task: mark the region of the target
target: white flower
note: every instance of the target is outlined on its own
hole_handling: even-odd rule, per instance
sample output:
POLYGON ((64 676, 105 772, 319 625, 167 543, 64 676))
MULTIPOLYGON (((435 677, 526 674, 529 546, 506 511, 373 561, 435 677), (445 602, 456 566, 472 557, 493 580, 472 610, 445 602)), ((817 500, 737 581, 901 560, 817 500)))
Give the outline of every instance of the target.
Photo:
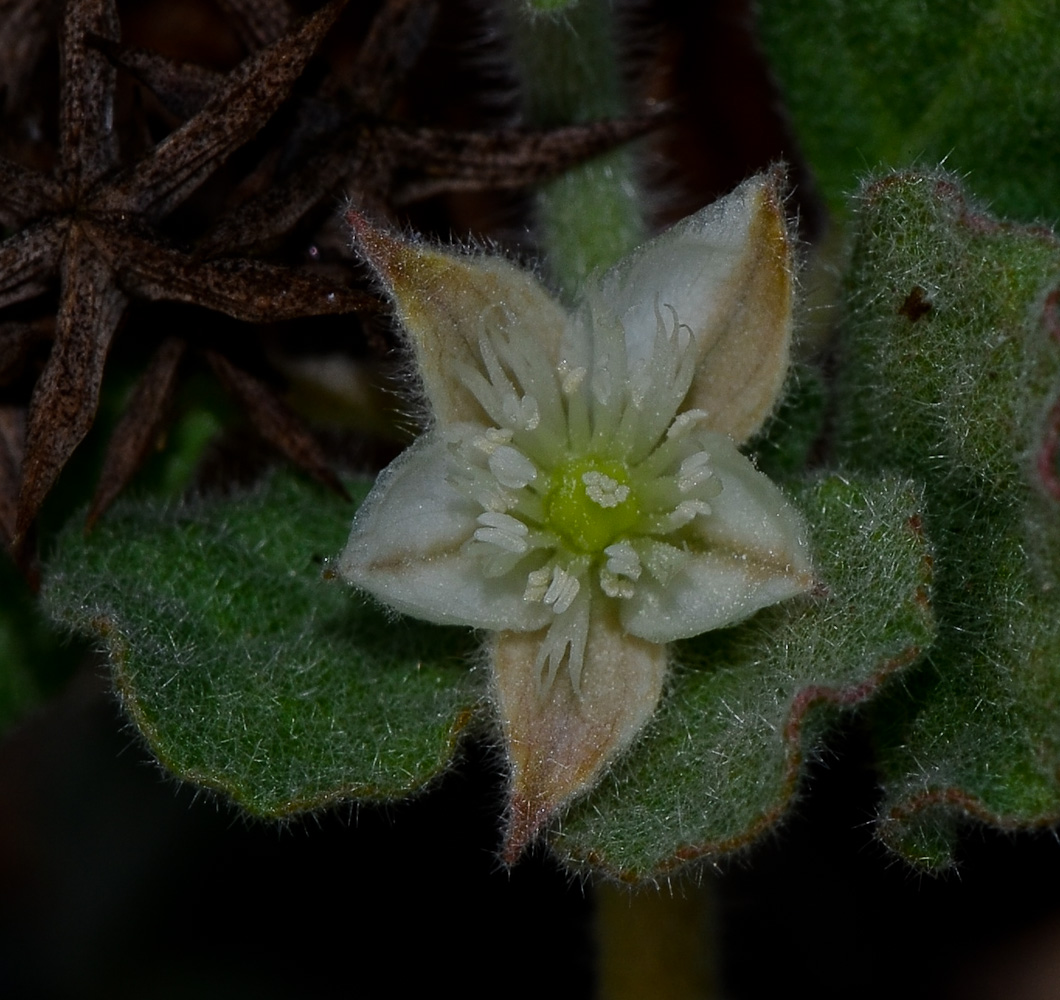
POLYGON ((447 253, 396 240, 351 215, 357 246, 387 287, 410 339, 434 419, 433 426, 382 474, 357 516, 337 569, 343 578, 401 612, 432 621, 490 630, 494 696, 507 743, 512 785, 506 857, 512 860, 559 807, 594 783, 649 719, 662 692, 669 641, 728 626, 813 584, 803 521, 773 484, 736 449, 769 417, 787 372, 792 288, 790 250, 775 174, 759 176, 628 256, 587 288, 577 310, 568 313, 532 275, 500 259, 447 253))

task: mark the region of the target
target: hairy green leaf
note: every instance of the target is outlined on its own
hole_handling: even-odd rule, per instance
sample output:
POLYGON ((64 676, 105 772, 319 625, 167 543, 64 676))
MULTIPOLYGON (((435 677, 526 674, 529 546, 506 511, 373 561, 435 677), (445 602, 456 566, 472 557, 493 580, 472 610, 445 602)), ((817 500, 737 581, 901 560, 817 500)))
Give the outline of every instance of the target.
POLYGON ((895 174, 866 187, 860 205, 836 422, 840 452, 850 465, 911 475, 925 483, 925 527, 936 548, 935 607, 940 631, 930 657, 901 693, 880 706, 878 724, 886 792, 881 833, 912 861, 935 867, 950 863, 957 823, 971 815, 1005 827, 1032 827, 1060 820, 1060 498, 1056 461, 1058 401, 1060 397, 1060 335, 1056 305, 1060 298, 1060 243, 1047 231, 1004 225, 968 204, 951 175, 895 174))
POLYGON ((820 587, 816 593, 771 607, 742 625, 676 644, 674 673, 659 713, 635 748, 602 784, 570 810, 552 844, 569 863, 602 868, 627 881, 656 876, 698 856, 725 853, 748 843, 780 820, 796 791, 803 761, 820 747, 824 729, 841 707, 857 705, 875 693, 889 676, 912 663, 933 636, 930 603, 931 558, 921 527, 921 496, 909 482, 892 479, 869 483, 833 477, 802 489, 798 499, 810 525, 820 587))
POLYGON ((760 5, 761 38, 783 89, 803 147, 833 211, 846 214, 845 199, 866 169, 941 163, 966 175, 970 184, 1000 212, 1026 219, 1053 218, 1060 201, 1060 171, 1055 153, 1060 146, 1060 117, 1056 112, 1056 81, 1060 68, 1060 46, 1056 46, 1056 25, 1060 17, 1059 0, 931 0, 845 0, 829 3, 806 3, 801 0, 764 0, 760 5))
MULTIPOLYGON (((353 510, 348 504, 290 476, 278 474, 253 493, 171 506, 119 505, 86 540, 74 524, 65 531, 48 568, 45 602, 53 617, 78 631, 94 633, 104 641, 125 708, 162 764, 178 777, 225 792, 252 813, 279 816, 349 798, 391 798, 418 790, 449 764, 459 732, 471 717, 480 695, 467 661, 474 650, 466 630, 443 629, 386 615, 325 574, 326 559, 342 549, 353 510)), ((362 500, 368 485, 359 481, 350 490, 362 500)))

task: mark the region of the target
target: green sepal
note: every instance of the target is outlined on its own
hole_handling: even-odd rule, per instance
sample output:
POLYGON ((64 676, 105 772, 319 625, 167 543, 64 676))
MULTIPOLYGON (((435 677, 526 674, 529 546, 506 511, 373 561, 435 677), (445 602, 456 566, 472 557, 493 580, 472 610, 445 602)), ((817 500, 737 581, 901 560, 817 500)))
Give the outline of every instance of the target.
POLYGON ((911 665, 932 640, 931 552, 922 530, 922 500, 910 482, 896 479, 869 482, 834 476, 800 489, 795 499, 809 523, 819 585, 814 593, 770 607, 739 626, 675 644, 672 676, 658 713, 636 745, 595 790, 571 808, 551 844, 569 865, 597 869, 629 882, 660 876, 694 858, 724 854, 746 845, 779 823, 795 794, 805 760, 821 748, 823 735, 841 711, 868 700, 892 676, 911 665))
MULTIPOLYGON (((478 677, 467 667, 475 648, 467 630, 440 628, 391 616, 326 574, 327 559, 340 551, 348 533, 353 507, 288 474, 277 474, 251 493, 167 506, 126 502, 117 506, 86 540, 77 521, 65 530, 47 567, 44 605, 60 624, 102 638, 125 709, 156 757, 176 777, 223 792, 253 814, 281 816, 346 799, 390 799, 417 791, 448 766, 461 731, 473 716, 480 699, 478 677)), ((348 484, 357 501, 363 500, 370 485, 360 481, 348 484)))

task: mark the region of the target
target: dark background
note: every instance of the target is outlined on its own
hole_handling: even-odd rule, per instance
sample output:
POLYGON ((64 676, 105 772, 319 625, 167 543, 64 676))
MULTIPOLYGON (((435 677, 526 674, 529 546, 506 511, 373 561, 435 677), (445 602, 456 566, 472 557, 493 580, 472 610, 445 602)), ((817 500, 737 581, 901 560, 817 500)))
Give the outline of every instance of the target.
MULTIPOLYGON (((418 800, 385 806, 355 806, 278 826, 247 819, 209 794, 178 786, 151 763, 108 691, 105 666, 87 654, 55 700, 29 717, 0 743, 0 998, 406 996, 448 989, 470 997, 590 996, 594 987, 593 889, 536 852, 509 872, 495 862, 503 788, 486 750, 467 746, 459 767, 418 800)), ((1060 847, 1052 833, 1010 836, 969 827, 955 873, 927 878, 890 856, 872 837, 877 787, 856 718, 850 718, 808 777, 799 806, 774 835, 721 868, 697 873, 715 897, 719 949, 724 996, 740 999, 785 994, 796 986, 817 997, 1043 997, 1060 995, 1060 847)), ((791 163, 805 240, 819 237, 824 221, 768 74, 754 49, 743 3, 658 2, 642 5, 637 19, 651 28, 644 37, 641 74, 652 94, 679 101, 685 112, 650 148, 651 169, 668 184, 659 215, 675 217, 694 209, 779 157, 791 163)), ((497 106, 475 96, 485 65, 465 39, 473 9, 447 2, 442 23, 408 95, 408 111, 435 121, 471 122, 497 114, 497 106)), ((443 232, 511 233, 525 223, 526 198, 465 196, 433 201, 412 214, 415 225, 443 232)), ((158 5, 129 4, 130 25, 150 24, 158 5)))

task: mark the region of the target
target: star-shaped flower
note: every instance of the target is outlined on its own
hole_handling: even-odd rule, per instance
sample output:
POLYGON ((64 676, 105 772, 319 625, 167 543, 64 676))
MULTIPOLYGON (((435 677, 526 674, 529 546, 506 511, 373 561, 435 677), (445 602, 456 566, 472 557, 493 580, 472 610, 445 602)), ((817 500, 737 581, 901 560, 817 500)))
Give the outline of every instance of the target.
POLYGON ((577 308, 569 312, 530 274, 501 259, 444 252, 393 239, 351 214, 358 248, 386 286, 411 343, 433 421, 431 428, 382 474, 356 517, 337 569, 342 577, 403 614, 487 630, 493 694, 512 772, 505 858, 512 861, 561 806, 593 785, 649 720, 663 691, 670 642, 731 625, 767 606, 806 591, 814 580, 803 521, 777 488, 737 449, 761 427, 774 407, 788 368, 792 297, 791 252, 775 172, 757 177, 637 250, 586 287, 577 308))

